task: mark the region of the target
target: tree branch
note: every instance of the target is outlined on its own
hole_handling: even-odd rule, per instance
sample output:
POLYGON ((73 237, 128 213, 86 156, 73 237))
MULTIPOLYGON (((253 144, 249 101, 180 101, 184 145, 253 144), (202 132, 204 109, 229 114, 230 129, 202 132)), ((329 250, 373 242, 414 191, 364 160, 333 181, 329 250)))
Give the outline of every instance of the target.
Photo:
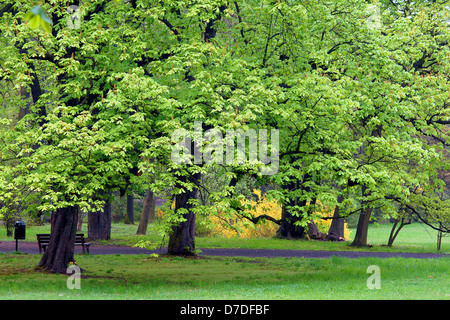
POLYGON ((422 222, 430 227, 435 230, 438 231, 445 233, 450 233, 450 228, 442 228, 442 224, 440 224, 440 227, 436 227, 431 224, 428 220, 422 217, 422 216, 416 208, 410 204, 402 202, 400 198, 393 196, 385 196, 386 199, 394 200, 395 201, 402 205, 403 205, 409 210, 417 215, 417 216, 422 222))

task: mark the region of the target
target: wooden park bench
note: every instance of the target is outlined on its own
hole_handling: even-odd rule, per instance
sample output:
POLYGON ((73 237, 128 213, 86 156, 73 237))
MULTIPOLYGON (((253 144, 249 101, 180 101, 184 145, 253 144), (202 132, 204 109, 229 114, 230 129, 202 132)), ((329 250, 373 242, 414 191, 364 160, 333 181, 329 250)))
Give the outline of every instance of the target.
MULTIPOLYGON (((50 240, 50 234, 36 234, 39 247, 39 251, 41 254, 43 250, 45 252, 50 240)), ((83 253, 89 253, 89 249, 90 243, 86 242, 85 243, 85 238, 83 233, 77 233, 76 236, 75 242, 75 246, 81 246, 83 251, 83 253)))

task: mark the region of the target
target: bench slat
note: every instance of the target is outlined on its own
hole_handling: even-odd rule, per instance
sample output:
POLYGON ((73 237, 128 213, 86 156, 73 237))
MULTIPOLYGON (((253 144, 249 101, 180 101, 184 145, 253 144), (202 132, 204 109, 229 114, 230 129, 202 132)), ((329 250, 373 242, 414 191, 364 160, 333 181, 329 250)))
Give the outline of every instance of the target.
MULTIPOLYGON (((47 247, 50 240, 50 234, 36 234, 40 253, 42 252, 42 248, 45 252, 46 247, 47 247)), ((91 243, 85 242, 84 234, 82 233, 77 233, 76 236, 75 242, 75 246, 82 246, 83 250, 83 254, 84 253, 86 249, 89 254, 89 247, 91 243)))

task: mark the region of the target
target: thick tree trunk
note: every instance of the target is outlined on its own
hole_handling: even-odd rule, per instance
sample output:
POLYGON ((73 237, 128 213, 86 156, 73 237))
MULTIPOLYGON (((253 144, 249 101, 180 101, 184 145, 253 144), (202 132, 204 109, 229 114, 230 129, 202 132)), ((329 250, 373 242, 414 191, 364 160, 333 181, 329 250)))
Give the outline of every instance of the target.
MULTIPOLYGON (((320 232, 319 229, 313 220, 312 218, 308 223, 306 233, 309 239, 322 240, 326 239, 326 234, 320 232)), ((309 206, 308 213, 310 215, 312 215, 315 209, 314 210, 317 200, 318 199, 314 197, 310 202, 314 205, 310 207, 309 206)))
POLYGON ((70 262, 74 262, 74 246, 76 234, 76 230, 78 215, 78 207, 67 207, 58 209, 55 213, 52 214, 51 223, 51 232, 49 244, 38 265, 40 267, 42 267, 49 271, 56 273, 65 273, 70 262))
POLYGON ((283 205, 282 210, 282 221, 277 231, 277 237, 281 238, 292 239, 305 239, 305 228, 295 225, 295 222, 299 221, 299 217, 294 216, 288 211, 287 206, 295 205, 296 200, 290 200, 287 204, 283 205))
MULTIPOLYGON (((340 207, 336 206, 333 216, 333 218, 326 239, 328 241, 343 241, 345 240, 344 233, 344 219, 342 218, 338 218, 340 213, 339 212, 339 208, 340 207)), ((337 200, 339 204, 342 203, 343 199, 344 199, 342 195, 339 195, 337 200)))
POLYGON ((95 212, 88 212, 88 238, 91 240, 109 240, 111 237, 111 204, 109 199, 105 199, 105 204, 102 210, 95 212))
MULTIPOLYGON (((294 224, 296 218, 288 210, 287 206, 294 206, 298 203, 296 198, 294 199, 290 199, 282 205, 282 212, 281 217, 282 221, 277 231, 277 237, 282 238, 290 239, 295 238, 293 239, 303 238, 304 228, 296 227, 294 224)), ((297 183, 292 182, 282 187, 289 192, 289 190, 293 190, 297 187, 297 183)))
POLYGON ((310 220, 309 224, 308 222, 307 233, 309 239, 322 240, 323 240, 326 238, 326 234, 320 232, 317 226, 313 220, 310 220))
POLYGON ((155 200, 154 193, 149 187, 146 192, 146 195, 144 199, 143 209, 138 228, 136 235, 145 235, 147 230, 148 224, 150 220, 154 221, 155 209, 155 200))
MULTIPOLYGON (((315 223, 311 220, 306 228, 294 224, 303 218, 292 215, 287 209, 286 206, 293 206, 297 205, 300 207, 304 207, 307 205, 307 201, 303 200, 299 202, 297 198, 294 199, 289 199, 288 203, 283 205, 281 212, 281 217, 282 221, 277 231, 277 237, 281 238, 292 239, 305 239, 307 235, 312 239, 317 239, 322 237, 315 223)), ((304 183, 311 180, 312 176, 306 173, 303 179, 303 184, 299 186, 297 181, 288 183, 282 187, 289 192, 295 190, 299 188, 306 193, 311 191, 310 187, 305 187, 304 183)), ((316 197, 311 201, 314 205, 316 202, 316 197)))
POLYGON ((125 224, 134 224, 134 197, 133 193, 129 193, 131 194, 127 194, 127 216, 126 214, 125 224))
MULTIPOLYGON (((351 245, 352 246, 360 247, 367 246, 367 240, 369 224, 370 219, 372 212, 372 208, 370 207, 366 207, 360 214, 360 215, 357 226, 356 234, 354 240, 351 245)), ((362 186, 362 192, 363 196, 365 195, 367 188, 368 187, 362 186)), ((364 201, 363 203, 363 207, 365 205, 364 201)))
MULTIPOLYGON (((185 209, 189 212, 183 215, 185 221, 176 226, 172 226, 172 232, 170 235, 168 247, 168 253, 176 255, 195 255, 195 226, 196 216, 194 212, 192 212, 192 204, 188 204, 188 200, 197 198, 198 189, 194 187, 191 191, 187 190, 183 193, 175 196, 175 212, 181 209, 185 209)), ((197 184, 200 179, 200 173, 197 173, 192 176, 191 181, 197 184)), ((186 181, 185 176, 179 179, 186 181)))
POLYGON ((367 246, 367 242, 368 230, 370 218, 372 212, 372 208, 367 208, 362 212, 361 213, 358 222, 356 233, 354 240, 351 245, 352 246, 360 247, 367 246))

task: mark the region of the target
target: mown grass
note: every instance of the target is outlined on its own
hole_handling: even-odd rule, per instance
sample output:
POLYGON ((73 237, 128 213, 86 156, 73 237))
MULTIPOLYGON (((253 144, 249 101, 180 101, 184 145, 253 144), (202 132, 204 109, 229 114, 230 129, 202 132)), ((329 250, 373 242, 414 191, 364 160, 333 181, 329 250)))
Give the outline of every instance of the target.
POLYGON ((156 258, 145 255, 77 255, 77 263, 88 271, 81 276, 80 290, 67 288, 68 276, 41 272, 34 269, 40 256, 21 254, 0 254, 0 299, 85 299, 90 300, 113 299, 206 299, 246 300, 251 299, 425 299, 450 299, 450 258, 429 259, 377 258, 350 259, 338 257, 327 259, 279 258, 224 258, 214 257, 197 259, 161 256, 156 258), (379 266, 381 273, 381 289, 370 290, 367 286, 368 273, 366 268, 371 265, 379 266))
MULTIPOLYGON (((350 259, 339 257, 327 259, 271 258, 228 258, 211 257, 198 259, 162 256, 157 258, 147 255, 76 255, 77 263, 88 272, 82 275, 80 290, 68 290, 66 283, 69 275, 54 275, 35 270, 41 255, 15 254, 0 254, 0 299, 83 299, 90 300, 113 299, 301 299, 439 299, 450 300, 450 258, 429 259, 377 258, 350 259), (367 268, 370 264, 379 266, 381 273, 381 290, 369 290, 367 286, 367 268)), ((278 239, 224 239, 212 237, 197 237, 197 247, 297 249, 304 250, 360 250, 383 251, 436 252, 436 233, 420 224, 415 224, 404 227, 392 248, 385 248, 391 225, 371 225, 369 232, 369 243, 373 244, 372 248, 356 249, 349 247, 347 243, 332 243, 317 241, 293 241, 278 239)), ((135 236, 137 225, 112 224, 112 240, 96 243, 131 245, 142 239, 161 241, 150 225, 147 236, 135 236)), ((49 226, 27 227, 27 241, 34 241, 36 232, 49 232, 49 226)), ((450 252, 450 236, 443 239, 442 252, 450 252)), ((5 235, 4 228, 0 228, 0 241, 12 240, 5 235)))
MULTIPOLYGON (((351 239, 345 242, 330 242, 299 240, 295 241, 282 239, 238 239, 240 238, 226 239, 216 238, 212 237, 198 238, 197 242, 199 247, 240 248, 259 248, 282 249, 313 250, 325 250, 346 251, 350 250, 359 251, 381 251, 434 253, 439 252, 436 248, 436 244, 437 232, 422 224, 418 223, 405 226, 400 232, 392 247, 386 247, 392 226, 392 224, 374 224, 369 227, 368 243, 371 247, 359 248, 349 247, 356 230, 351 228, 351 239)), ((443 238, 440 252, 445 253, 450 253, 450 235, 443 238)))

